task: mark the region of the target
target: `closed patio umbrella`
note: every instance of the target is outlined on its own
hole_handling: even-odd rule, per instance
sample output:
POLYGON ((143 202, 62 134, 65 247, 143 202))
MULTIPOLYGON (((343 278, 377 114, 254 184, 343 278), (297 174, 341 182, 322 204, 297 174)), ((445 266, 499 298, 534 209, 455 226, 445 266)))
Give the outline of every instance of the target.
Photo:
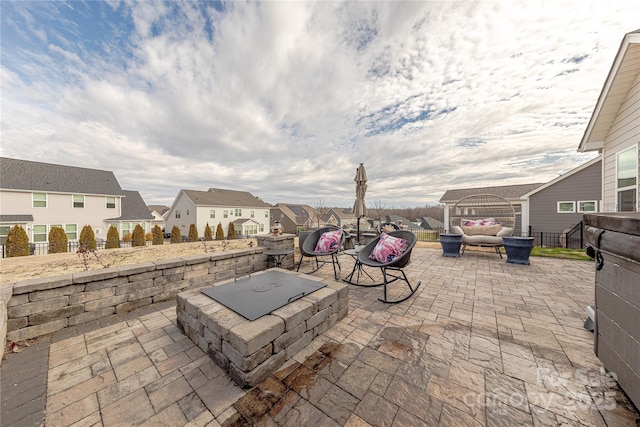
POLYGON ((367 178, 363 162, 359 164, 354 182, 356 182, 356 197, 353 208, 353 212, 357 219, 357 239, 359 245, 360 243, 360 218, 367 216, 367 210, 365 202, 365 195, 367 187, 367 178))

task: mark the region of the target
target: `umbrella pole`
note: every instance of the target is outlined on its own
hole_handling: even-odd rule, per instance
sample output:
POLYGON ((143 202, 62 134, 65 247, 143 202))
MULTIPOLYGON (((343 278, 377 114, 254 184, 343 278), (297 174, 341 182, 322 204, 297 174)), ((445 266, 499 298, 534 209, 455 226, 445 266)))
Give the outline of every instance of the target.
POLYGON ((360 227, 359 223, 360 219, 358 216, 357 221, 357 243, 359 246, 361 241, 360 238, 360 227))

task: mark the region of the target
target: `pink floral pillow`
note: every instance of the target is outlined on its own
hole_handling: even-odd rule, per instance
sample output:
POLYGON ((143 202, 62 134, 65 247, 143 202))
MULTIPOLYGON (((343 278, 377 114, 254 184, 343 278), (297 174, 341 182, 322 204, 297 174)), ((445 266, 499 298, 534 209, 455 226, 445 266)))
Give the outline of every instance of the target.
POLYGON ((388 263, 392 261, 397 257, 402 255, 408 249, 408 241, 402 238, 391 236, 385 233, 382 233, 378 242, 369 256, 370 259, 383 263, 388 263))
POLYGON ((333 252, 338 249, 341 241, 343 230, 339 229, 339 230, 324 232, 321 236, 317 243, 314 251, 317 253, 328 253, 333 252))

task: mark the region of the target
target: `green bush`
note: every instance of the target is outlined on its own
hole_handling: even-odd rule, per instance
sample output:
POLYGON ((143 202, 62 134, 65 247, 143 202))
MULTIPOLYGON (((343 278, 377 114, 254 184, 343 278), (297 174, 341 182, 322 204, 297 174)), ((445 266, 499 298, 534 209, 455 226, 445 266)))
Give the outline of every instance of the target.
POLYGON ((60 227, 55 226, 50 229, 48 237, 49 242, 48 249, 49 254, 57 253, 61 253, 68 252, 68 239, 64 229, 60 227))
POLYGON ((173 243, 180 243, 181 241, 181 234, 179 228, 176 226, 178 225, 174 225, 171 232, 171 237, 170 242, 173 243))
POLYGON ((79 246, 85 246, 91 249, 96 250, 96 242, 94 232, 90 225, 85 225, 81 231, 79 241, 79 246))
POLYGON ((224 232, 221 223, 219 223, 216 229, 216 240, 224 240, 224 232))
POLYGON ((135 247, 142 246, 142 247, 146 246, 145 234, 144 230, 139 223, 134 228, 133 232, 132 241, 132 246, 135 247))
POLYGON ((120 244, 119 235, 118 229, 115 226, 111 225, 107 233, 107 237, 105 245, 105 249, 118 248, 120 248, 120 244))
POLYGON ((229 224, 227 237, 229 240, 234 239, 238 238, 237 237, 234 224, 235 223, 231 222, 229 224))
POLYGON ((158 226, 160 225, 155 225, 152 231, 153 236, 152 243, 154 245, 160 245, 164 244, 164 239, 162 229, 158 226))
POLYGON ((16 225, 11 228, 6 238, 6 257, 29 256, 30 254, 29 239, 24 229, 20 225, 16 225))
POLYGON ((213 240, 213 236, 212 231, 208 223, 207 222, 204 232, 204 239, 205 241, 209 241, 213 240))
POLYGON ((189 242, 197 242, 198 240, 198 232, 195 224, 191 224, 189 228, 188 239, 189 242))

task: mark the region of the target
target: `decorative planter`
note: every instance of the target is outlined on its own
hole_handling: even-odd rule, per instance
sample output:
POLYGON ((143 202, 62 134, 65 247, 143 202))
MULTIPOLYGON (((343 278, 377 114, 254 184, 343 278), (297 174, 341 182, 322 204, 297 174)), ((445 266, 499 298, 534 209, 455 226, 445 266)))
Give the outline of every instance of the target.
POLYGON ((529 265, 529 257, 534 244, 534 237, 503 237, 503 243, 507 256, 507 263, 511 263, 529 265))
POLYGON ((443 257, 460 257, 460 249, 462 242, 462 235, 458 234, 440 234, 440 241, 442 246, 443 252, 443 257))

